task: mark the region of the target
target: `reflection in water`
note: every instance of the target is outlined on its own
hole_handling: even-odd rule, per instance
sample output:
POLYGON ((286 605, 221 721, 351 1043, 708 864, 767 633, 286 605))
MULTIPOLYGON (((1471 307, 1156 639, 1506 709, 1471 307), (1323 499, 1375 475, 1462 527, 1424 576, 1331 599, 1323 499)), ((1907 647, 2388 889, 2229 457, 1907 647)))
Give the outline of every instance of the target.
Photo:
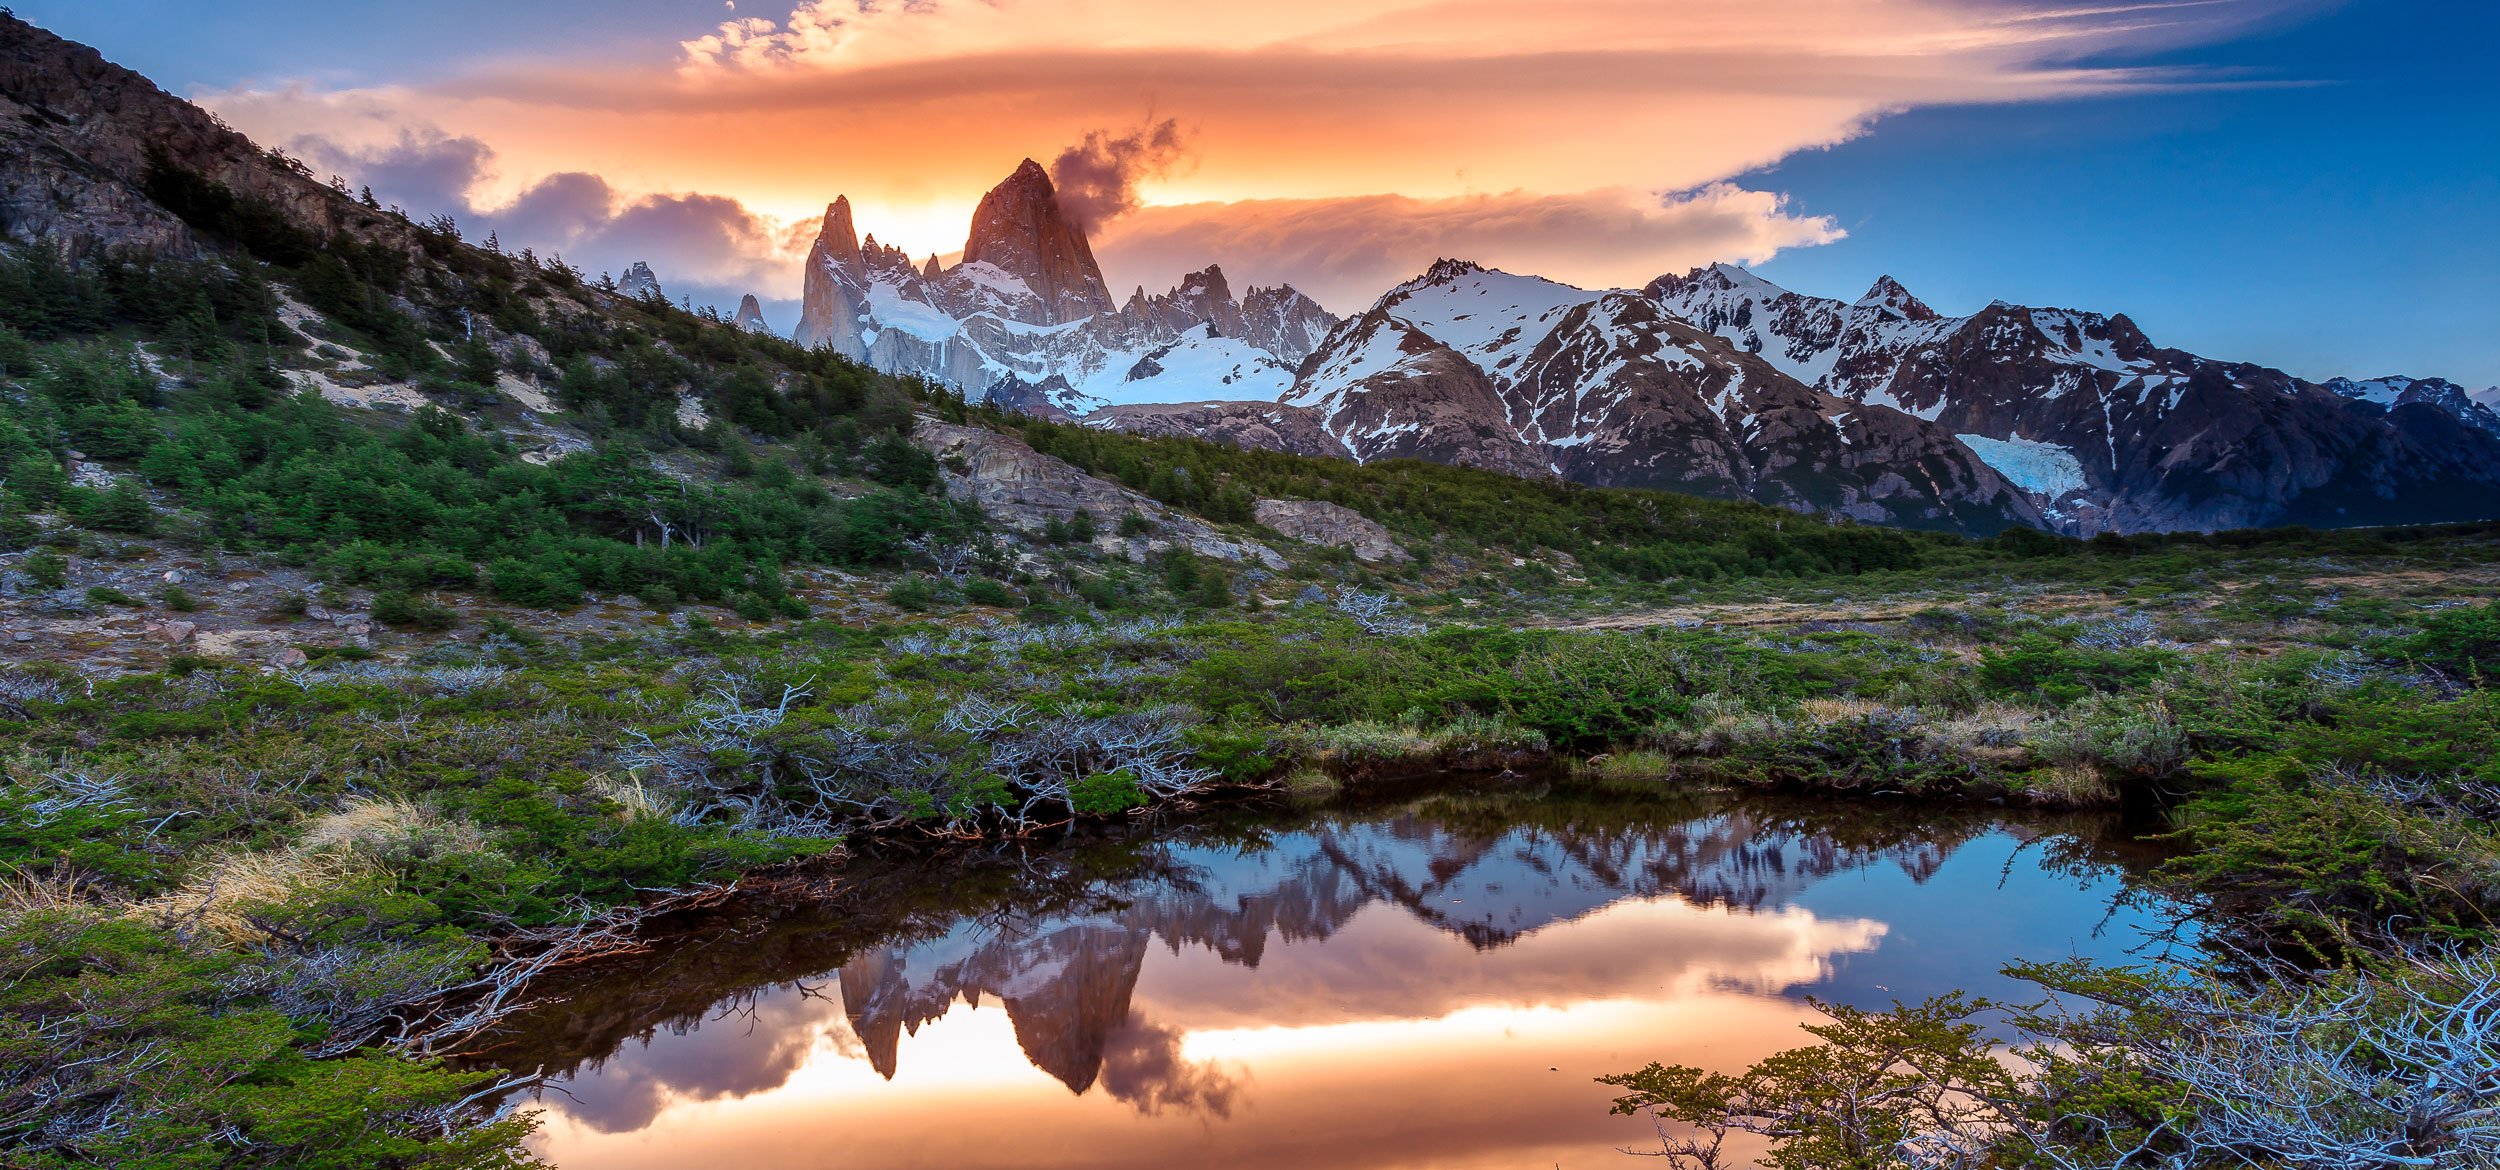
POLYGON ((1733 1068, 1800 1041, 1801 992, 1864 999, 1845 971, 1930 922, 2003 923, 1976 949, 1961 932, 1946 953, 1907 956, 1948 983, 2039 951, 2043 923, 2088 948, 2119 878, 2088 835, 2053 835, 1979 820, 1886 820, 1860 809, 1679 808, 1582 796, 1459 797, 1281 824, 1188 827, 1025 854, 952 857, 696 933, 649 968, 610 975, 509 1037, 499 1062, 573 1068, 546 1099, 541 1149, 562 1166, 1154 1166, 1184 1159, 1239 1166, 1588 1165, 1645 1136, 1640 1124, 1608 1115, 1594 1075, 1661 1058, 1733 1068), (1860 912, 1818 912, 1823 890, 1860 912))

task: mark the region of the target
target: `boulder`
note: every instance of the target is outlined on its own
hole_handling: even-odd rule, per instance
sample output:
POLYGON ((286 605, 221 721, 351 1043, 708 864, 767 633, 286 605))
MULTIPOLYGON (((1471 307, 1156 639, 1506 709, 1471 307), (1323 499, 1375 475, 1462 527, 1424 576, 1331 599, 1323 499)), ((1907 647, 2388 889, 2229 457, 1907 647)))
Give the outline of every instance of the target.
POLYGON ((1351 548, 1356 559, 1370 563, 1412 561, 1412 556, 1396 543, 1388 529, 1353 509, 1325 501, 1261 499, 1255 503, 1254 516, 1256 522, 1283 535, 1312 544, 1351 548))

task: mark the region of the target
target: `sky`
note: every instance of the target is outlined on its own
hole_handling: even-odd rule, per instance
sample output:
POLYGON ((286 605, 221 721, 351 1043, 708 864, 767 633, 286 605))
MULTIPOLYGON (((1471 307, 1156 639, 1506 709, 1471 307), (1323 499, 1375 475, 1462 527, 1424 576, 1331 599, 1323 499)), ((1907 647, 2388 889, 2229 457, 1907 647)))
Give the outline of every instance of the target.
POLYGON ((2441 375, 2475 388, 2500 382, 2500 88, 2487 59, 2500 40, 2500 4, 2474 0, 1295 0, 1179 6, 1160 0, 436 0, 423 4, 186 0, 18 0, 15 11, 216 110, 238 127, 407 208, 607 272, 647 258, 672 293, 728 307, 752 291, 782 329, 794 324, 802 258, 828 200, 847 194, 861 230, 919 255, 959 252, 972 205, 1027 156, 1051 166, 1115 288, 1167 289, 1183 272, 1221 261, 1235 288, 1288 282, 1346 313, 1445 255, 1597 288, 1731 260, 1799 291, 1852 299, 1887 273, 1948 314, 2000 300, 2127 313, 2159 343, 2324 376, 2441 375))

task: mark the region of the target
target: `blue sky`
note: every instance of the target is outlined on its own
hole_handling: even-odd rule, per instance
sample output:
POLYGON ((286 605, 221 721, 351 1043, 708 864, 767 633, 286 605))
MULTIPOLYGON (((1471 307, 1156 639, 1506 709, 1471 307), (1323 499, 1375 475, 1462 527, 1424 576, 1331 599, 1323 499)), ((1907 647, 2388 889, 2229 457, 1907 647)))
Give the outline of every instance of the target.
MULTIPOLYGON (((2182 68, 2198 83, 2104 96, 2005 101, 1915 100, 1838 146, 1805 145, 1769 166, 1668 165, 1706 147, 1658 140, 1659 176, 1716 181, 1788 201, 1747 239, 1677 241, 1658 254, 1678 264, 1776 251, 1758 270, 1797 290, 1851 298, 1887 272, 1944 312, 1968 312, 1996 299, 2128 313, 2160 344, 2282 367, 2302 376, 2441 375, 2475 388, 2500 382, 2500 3, 2358 1, 2310 8, 2182 47, 2118 44, 2085 65, 2182 68), (1798 219, 1827 218, 1846 238, 1816 245, 1798 219)), ((500 61, 662 73, 680 59, 680 45, 731 16, 725 4, 681 0, 614 0, 604 3, 174 3, 167 0, 32 0, 15 11, 189 95, 260 94, 227 112, 263 138, 302 112, 265 95, 371 93, 397 86, 448 88, 500 61)), ((967 177, 929 198, 928 229, 914 237, 904 196, 891 196, 880 221, 873 170, 928 169, 926 161, 873 164, 792 184, 794 196, 712 167, 641 173, 609 154, 548 161, 539 171, 596 170, 616 183, 617 200, 636 190, 717 191, 754 220, 711 233, 720 249, 752 248, 841 188, 863 203, 863 224, 920 251, 937 250, 980 188, 967 177)), ((732 265, 679 285, 730 301, 745 287, 786 303, 785 267, 732 265)), ((1199 185, 1240 200, 1301 192, 1205 181, 1248 150, 1210 114, 1199 185)), ((658 246, 644 236, 602 242, 577 233, 568 252, 613 265, 658 246)), ((501 173, 531 172, 534 148, 445 120, 446 132, 490 141, 501 173)), ((1499 256, 1492 260, 1589 284, 1622 277, 1499 256)), ((1005 171, 1014 139, 963 164, 966 177, 1005 171)), ((1065 140, 1055 123, 1020 149, 1045 158, 1065 140)), ((1354 170, 1325 195, 1365 194, 1376 174, 1354 170)), ((1587 149, 1558 141, 1553 163, 1576 165, 1587 149)), ((1393 268, 1351 277, 1357 289, 1384 287, 1393 268)), ((1186 93, 1166 90, 1146 96, 1189 113, 1186 93)), ((789 1, 737 14, 788 19, 789 1)), ((2033 0, 1928 0, 1933 5, 2021 4, 2033 0)), ((1576 185, 1601 189, 1611 178, 1594 172, 1576 185)), ((1222 256, 1229 272, 1258 261, 1222 256)))
POLYGON ((1835 216, 1851 235, 1838 243, 1786 252, 1759 270, 1791 288, 1853 292, 1886 271, 1944 312, 1967 312, 1995 299, 2128 312, 2158 344, 2283 367, 2303 376, 2441 375, 2474 388, 2500 383, 2500 3, 2361 3, 2271 36, 2176 54, 2168 60, 2244 71, 2248 80, 2306 83, 2022 105, 1925 109, 1883 120, 1870 136, 1824 151, 1807 151, 1746 182, 1786 191, 1800 210, 1835 216))

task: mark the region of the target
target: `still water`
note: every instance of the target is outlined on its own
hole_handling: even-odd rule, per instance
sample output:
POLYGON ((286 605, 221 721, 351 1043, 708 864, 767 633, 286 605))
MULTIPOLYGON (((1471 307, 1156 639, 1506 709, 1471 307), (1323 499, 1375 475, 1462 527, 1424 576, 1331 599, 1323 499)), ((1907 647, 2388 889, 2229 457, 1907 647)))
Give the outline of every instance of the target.
POLYGON ((2144 945, 2161 914, 2124 893, 2146 853, 2108 820, 1891 812, 1868 806, 1546 791, 1434 795, 1386 807, 1140 828, 1117 836, 931 856, 690 929, 639 966, 605 973, 500 1039, 497 1064, 569 1070, 541 1095, 540 1152, 565 1170, 704 1167, 1639 1167, 1618 1149, 1654 1141, 1645 1121, 1607 1115, 1611 1092, 1591 1078, 1659 1060, 1732 1070, 1805 1040, 1811 997, 1876 1007, 1963 987, 1992 997, 2039 998, 1996 972, 2012 958, 2119 957, 2144 945))

